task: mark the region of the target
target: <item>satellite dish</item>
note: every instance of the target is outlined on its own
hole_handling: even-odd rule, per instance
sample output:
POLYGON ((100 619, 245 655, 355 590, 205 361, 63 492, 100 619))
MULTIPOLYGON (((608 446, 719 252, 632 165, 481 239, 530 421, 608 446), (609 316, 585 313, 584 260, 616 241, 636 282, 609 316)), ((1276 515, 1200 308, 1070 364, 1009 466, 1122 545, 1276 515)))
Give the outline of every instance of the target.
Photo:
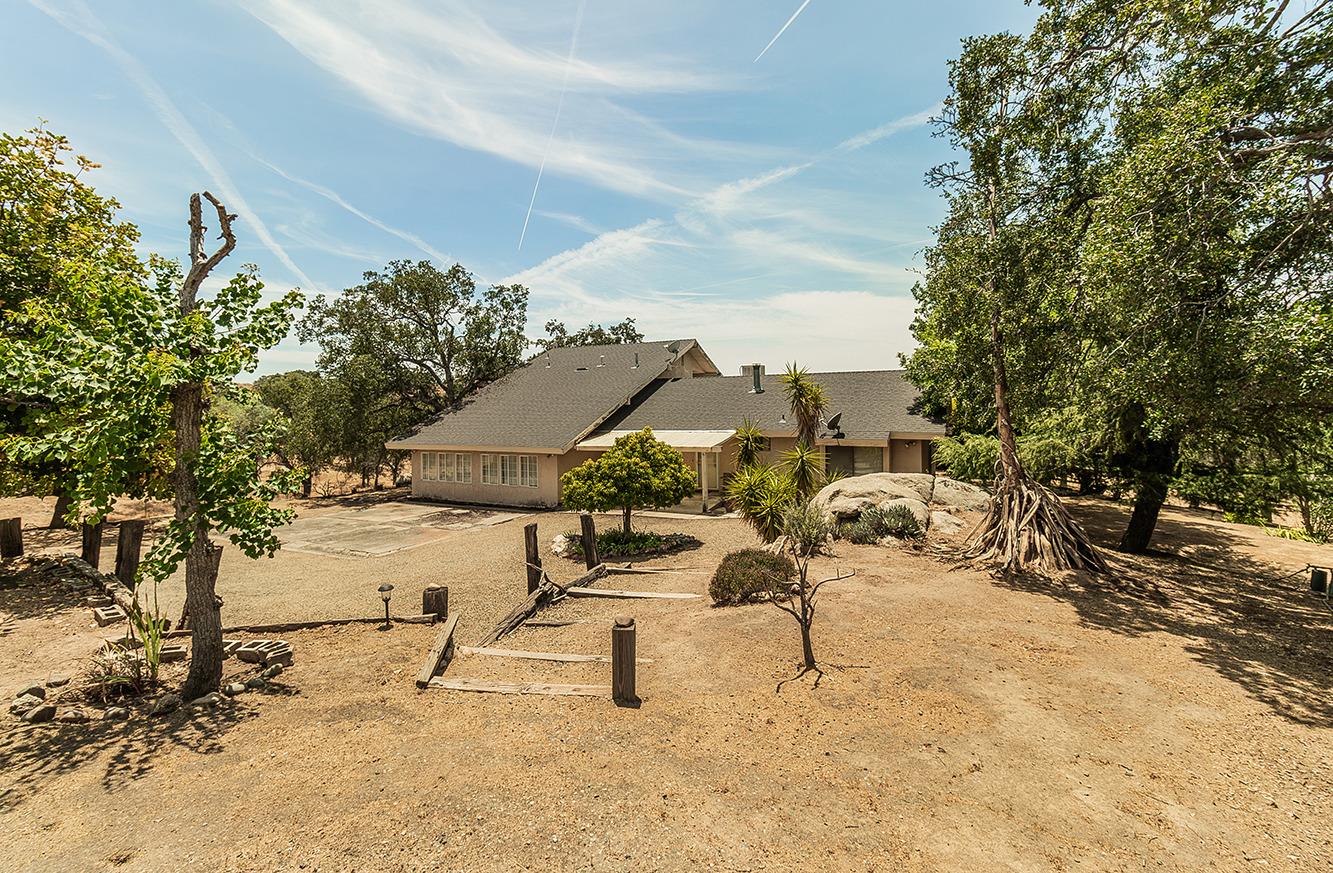
POLYGON ((839 426, 842 413, 837 413, 826 421, 826 426, 828 430, 835 432, 839 431, 839 426))

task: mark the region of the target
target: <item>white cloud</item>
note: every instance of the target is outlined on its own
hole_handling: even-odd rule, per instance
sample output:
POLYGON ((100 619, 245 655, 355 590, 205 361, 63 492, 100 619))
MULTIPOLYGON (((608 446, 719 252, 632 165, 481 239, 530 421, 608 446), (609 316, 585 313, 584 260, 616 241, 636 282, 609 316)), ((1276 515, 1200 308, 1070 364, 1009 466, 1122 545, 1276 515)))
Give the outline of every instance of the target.
POLYGON ((688 155, 735 156, 735 149, 674 134, 613 100, 651 93, 695 91, 720 87, 722 81, 676 61, 600 61, 578 56, 566 65, 569 28, 568 7, 533 15, 523 45, 498 31, 460 0, 451 0, 428 10, 401 0, 379 0, 375 3, 325 2, 316 4, 292 0, 244 0, 247 9, 305 57, 346 84, 380 112, 414 131, 536 168, 541 164, 553 113, 568 70, 568 89, 561 131, 545 160, 549 170, 617 191, 671 201, 692 195, 688 155), (667 162, 645 159, 645 155, 671 155, 667 162))
POLYGON ((104 28, 89 8, 81 2, 74 4, 73 10, 59 9, 41 0, 30 0, 34 6, 73 33, 104 50, 143 94, 163 124, 199 164, 212 180, 226 206, 248 224, 264 246, 310 291, 318 290, 316 284, 301 269, 276 240, 263 221, 242 196, 212 151, 166 93, 140 62, 108 37, 104 28))

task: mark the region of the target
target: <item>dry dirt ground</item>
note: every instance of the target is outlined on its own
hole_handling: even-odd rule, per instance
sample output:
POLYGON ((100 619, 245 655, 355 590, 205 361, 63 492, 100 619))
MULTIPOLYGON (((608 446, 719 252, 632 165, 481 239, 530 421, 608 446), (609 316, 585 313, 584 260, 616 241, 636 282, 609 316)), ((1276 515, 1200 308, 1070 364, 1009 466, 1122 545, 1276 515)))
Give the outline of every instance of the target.
MULTIPOLYGON (((582 623, 521 630, 502 645, 535 650, 604 653, 617 612, 638 619, 640 709, 616 708, 608 700, 417 691, 412 681, 436 631, 429 626, 356 626, 288 634, 297 663, 271 688, 210 710, 85 725, 25 725, 0 714, 0 869, 7 870, 922 870, 1327 870, 1333 857, 1333 703, 1333 615, 1296 572, 1308 563, 1333 564, 1333 548, 1294 543, 1171 508, 1164 513, 1153 556, 1115 559, 1117 582, 1002 582, 903 549, 842 544, 814 570, 856 569, 857 576, 825 587, 814 636, 826 673, 789 682, 800 650, 794 622, 768 605, 713 610, 705 601, 566 601, 540 616, 582 623)), ((451 532, 416 548, 371 559, 285 553, 268 562, 224 561, 220 586, 229 623, 369 613, 380 581, 395 583, 395 611, 415 612, 425 583, 449 584, 463 644, 473 643, 523 595, 522 521, 451 532)), ((7 687, 75 669, 101 635, 84 608, 24 589, 0 590, 0 682, 7 687)), ((753 539, 735 520, 651 518, 644 526, 695 534, 704 548, 649 563, 705 571, 616 578, 602 585, 702 593, 720 555, 753 539)), ((581 683, 609 681, 605 664, 556 665, 461 655, 446 676, 581 683)), ((1084 502, 1073 509, 1102 543, 1112 543, 1126 512, 1108 503, 1084 502)), ((539 515, 542 542, 575 526, 572 515, 539 515)), ((566 581, 580 570, 573 562, 546 558, 553 577, 566 581)))

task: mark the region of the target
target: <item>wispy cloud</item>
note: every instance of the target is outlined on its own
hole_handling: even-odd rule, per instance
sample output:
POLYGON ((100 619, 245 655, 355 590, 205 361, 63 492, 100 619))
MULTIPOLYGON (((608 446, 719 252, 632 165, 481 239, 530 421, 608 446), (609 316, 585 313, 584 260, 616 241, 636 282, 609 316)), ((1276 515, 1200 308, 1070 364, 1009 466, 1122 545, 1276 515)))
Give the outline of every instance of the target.
POLYGON ((453 260, 450 256, 431 245, 418 235, 389 224, 365 212, 349 202, 336 191, 328 187, 292 174, 280 167, 257 155, 252 153, 252 158, 283 178, 317 194, 371 225, 412 245, 435 260, 442 267, 450 265, 453 260))
POLYGON ((714 89, 723 84, 720 78, 697 72, 691 65, 671 60, 601 61, 584 56, 571 59, 556 48, 567 40, 568 17, 561 16, 562 37, 556 42, 554 11, 547 7, 524 27, 528 37, 521 43, 507 37, 460 0, 447 0, 428 9, 400 0, 380 0, 373 4, 287 0, 244 0, 246 9, 310 61, 339 79, 377 110, 410 129, 468 149, 495 155, 537 169, 546 155, 546 170, 590 182, 599 187, 672 202, 692 196, 691 157, 727 153, 708 141, 680 137, 621 104, 636 95, 714 89), (562 89, 567 89, 560 128, 570 133, 556 136, 553 149, 546 149, 551 111, 562 89))
POLYGON ((785 32, 805 9, 812 0, 804 0, 797 9, 755 58, 753 63, 757 63, 785 32))
POLYGON ((594 236, 600 234, 603 230, 581 215, 565 212, 537 209, 536 214, 571 227, 594 236))
POLYGON ((215 155, 195 129, 138 59, 124 50, 108 36, 102 24, 85 4, 77 2, 66 8, 59 8, 42 0, 29 0, 34 6, 71 32, 104 50, 141 92, 165 127, 191 155, 212 180, 225 204, 249 225, 262 244, 309 290, 319 290, 317 286, 294 261, 277 241, 263 221, 242 196, 215 155))
POLYGON ((794 355, 802 350, 773 343, 773 336, 829 337, 829 348, 812 365, 833 368, 865 363, 867 346, 886 351, 880 366, 894 366, 896 352, 910 350, 912 259, 923 242, 918 229, 900 237, 877 222, 884 205, 874 194, 846 190, 846 177, 858 182, 884 159, 868 148, 898 133, 922 127, 935 109, 931 107, 860 132, 801 161, 789 163, 718 185, 667 217, 604 233, 580 246, 558 254, 509 278, 532 288, 534 317, 550 313, 573 320, 635 316, 644 330, 660 336, 697 334, 711 325, 726 325, 725 340, 711 339, 709 349, 750 360, 763 347, 768 354, 794 355), (827 191, 819 183, 843 182, 827 191))

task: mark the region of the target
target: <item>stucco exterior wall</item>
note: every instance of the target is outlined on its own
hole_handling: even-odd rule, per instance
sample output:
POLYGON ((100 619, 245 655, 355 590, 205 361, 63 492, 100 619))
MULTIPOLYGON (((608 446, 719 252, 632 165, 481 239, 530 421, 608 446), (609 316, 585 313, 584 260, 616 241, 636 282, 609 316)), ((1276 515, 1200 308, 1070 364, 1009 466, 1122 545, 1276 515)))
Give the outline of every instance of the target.
POLYGON ((558 481, 562 456, 535 453, 538 460, 538 484, 536 488, 525 486, 485 484, 481 482, 481 452, 460 452, 472 457, 472 482, 468 484, 424 480, 421 474, 421 450, 413 450, 412 455, 412 496, 445 501, 511 506, 556 507, 559 501, 558 481))
POLYGON ((928 441, 923 439, 911 440, 891 439, 889 449, 890 465, 887 469, 891 472, 898 473, 919 473, 928 471, 926 448, 928 441))

